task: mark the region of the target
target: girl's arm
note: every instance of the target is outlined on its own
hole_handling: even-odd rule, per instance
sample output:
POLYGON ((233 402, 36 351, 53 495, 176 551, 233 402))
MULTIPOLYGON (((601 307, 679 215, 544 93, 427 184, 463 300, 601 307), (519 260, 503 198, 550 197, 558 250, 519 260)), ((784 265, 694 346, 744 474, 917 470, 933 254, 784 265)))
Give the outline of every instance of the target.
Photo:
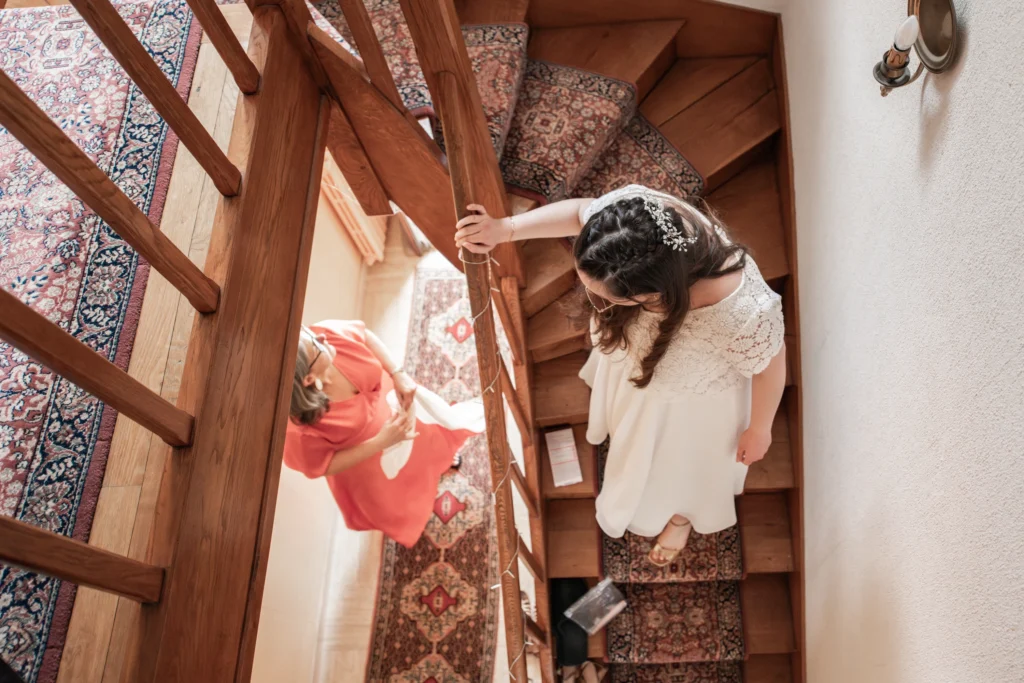
POLYGON ((472 204, 467 207, 472 213, 457 223, 456 245, 475 253, 485 253, 502 243, 527 239, 577 236, 583 227, 583 215, 594 199, 569 199, 550 204, 515 216, 498 219, 490 217, 483 206, 472 204))
POLYGON ((749 465, 763 458, 772 440, 772 425, 784 391, 786 375, 786 348, 784 342, 780 350, 763 371, 752 378, 752 405, 750 426, 740 437, 737 453, 737 461, 749 465))
POLYGON ((411 412, 393 414, 377 434, 358 445, 347 449, 336 451, 323 476, 330 476, 338 474, 364 461, 391 446, 401 441, 415 438, 415 431, 416 421, 411 412))

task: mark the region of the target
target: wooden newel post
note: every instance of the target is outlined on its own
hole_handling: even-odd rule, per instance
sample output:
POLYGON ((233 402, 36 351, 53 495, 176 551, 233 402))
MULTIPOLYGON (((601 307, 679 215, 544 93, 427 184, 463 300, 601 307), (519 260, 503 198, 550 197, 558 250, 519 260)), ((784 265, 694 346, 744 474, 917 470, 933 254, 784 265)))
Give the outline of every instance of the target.
MULTIPOLYGON (((527 674, 524 644, 525 638, 517 555, 519 545, 514 516, 511 467, 501 386, 501 364, 494 321, 489 256, 464 252, 465 269, 474 324, 475 338, 486 419, 488 447, 492 481, 495 487, 495 509, 499 556, 499 566, 506 631, 507 650, 510 671, 517 681, 526 682, 527 674)), ((446 142, 456 213, 460 219, 468 213, 465 207, 473 202, 471 170, 465 162, 462 132, 464 99, 457 78, 451 72, 437 73, 437 99, 446 142)))

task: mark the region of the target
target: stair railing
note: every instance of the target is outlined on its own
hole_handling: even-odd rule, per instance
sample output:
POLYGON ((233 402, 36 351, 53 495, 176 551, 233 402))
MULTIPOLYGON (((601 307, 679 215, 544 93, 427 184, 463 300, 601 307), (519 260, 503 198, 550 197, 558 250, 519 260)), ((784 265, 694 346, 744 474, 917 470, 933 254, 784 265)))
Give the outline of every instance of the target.
POLYGON ((330 109, 281 9, 251 0, 255 24, 248 54, 234 35, 214 0, 187 0, 244 95, 239 101, 230 155, 219 147, 109 0, 72 0, 73 5, 209 176, 222 195, 213 232, 224 248, 209 256, 204 270, 196 266, 6 73, 0 70, 0 125, 7 129, 201 313, 195 318, 177 405, 171 403, 7 290, 0 290, 0 337, 158 436, 168 447, 149 546, 144 558, 127 557, 0 514, 0 562, 104 591, 135 604, 124 611, 134 631, 119 680, 137 682, 247 681, 250 677, 300 321, 330 109))

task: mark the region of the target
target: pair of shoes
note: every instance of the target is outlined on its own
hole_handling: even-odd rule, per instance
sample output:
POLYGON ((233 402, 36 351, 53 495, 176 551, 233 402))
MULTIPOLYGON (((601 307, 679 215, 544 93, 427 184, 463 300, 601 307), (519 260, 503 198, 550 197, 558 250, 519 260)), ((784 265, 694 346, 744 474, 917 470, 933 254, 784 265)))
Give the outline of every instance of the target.
POLYGON ((681 523, 677 523, 670 519, 669 524, 676 527, 682 528, 686 528, 685 536, 681 546, 677 548, 665 548, 659 541, 655 543, 648 556, 649 561, 657 567, 661 568, 667 566, 677 559, 685 548, 692 528, 691 524, 688 519, 681 523))
POLYGON ((451 464, 450 469, 453 470, 459 470, 462 464, 463 460, 460 452, 455 454, 455 456, 451 464))

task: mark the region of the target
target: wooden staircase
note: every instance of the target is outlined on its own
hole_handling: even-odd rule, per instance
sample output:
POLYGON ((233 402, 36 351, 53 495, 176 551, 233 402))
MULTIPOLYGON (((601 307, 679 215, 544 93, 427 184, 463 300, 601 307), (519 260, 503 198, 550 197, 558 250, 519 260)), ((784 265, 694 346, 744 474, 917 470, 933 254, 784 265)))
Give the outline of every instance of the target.
MULTIPOLYGON (((780 683, 804 680, 801 558, 799 345, 792 207, 780 26, 775 16, 697 1, 661 2, 575 4, 564 0, 534 1, 530 6, 530 57, 590 70, 637 84, 641 111, 696 168, 705 179, 704 198, 738 240, 749 246, 767 282, 784 297, 789 368, 785 398, 773 426, 773 443, 767 457, 750 469, 744 494, 736 500, 744 568, 740 593, 747 658, 742 667, 746 683, 780 683), (707 41, 704 30, 714 32, 721 41, 707 41), (625 4, 640 6, 625 16, 625 4)), ((549 578, 582 577, 595 582, 602 576, 601 533, 594 516, 598 477, 595 448, 585 441, 590 391, 577 375, 589 352, 588 320, 575 317, 580 297, 568 244, 562 240, 541 240, 522 247, 527 284, 521 295, 527 319, 525 344, 533 365, 534 422, 541 429, 573 425, 584 482, 563 488, 554 487, 543 439, 539 439, 547 538, 549 578)), ((591 639, 590 657, 605 658, 603 634, 591 639)))

